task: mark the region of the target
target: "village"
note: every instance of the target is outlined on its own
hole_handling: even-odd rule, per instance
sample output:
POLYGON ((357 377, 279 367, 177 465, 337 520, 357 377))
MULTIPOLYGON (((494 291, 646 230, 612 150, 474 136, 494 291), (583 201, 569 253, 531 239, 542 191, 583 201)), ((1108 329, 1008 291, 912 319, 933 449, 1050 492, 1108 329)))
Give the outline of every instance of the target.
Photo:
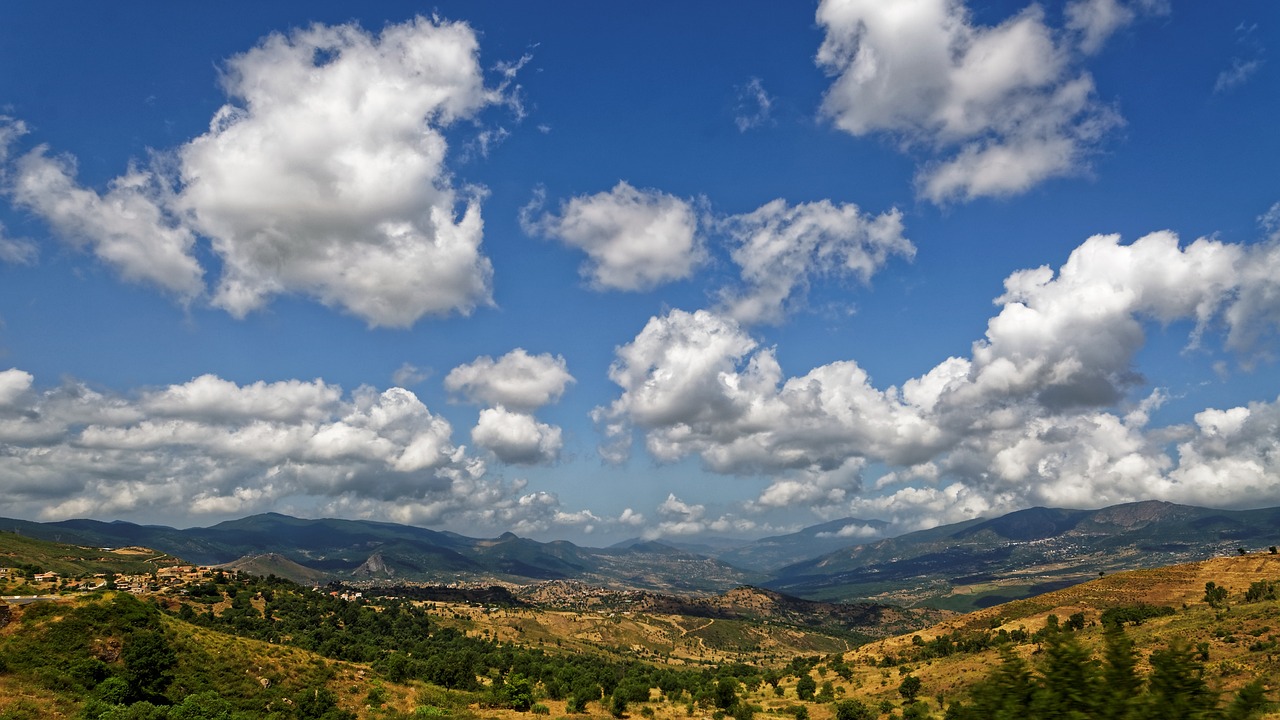
POLYGON ((20 598, 32 596, 49 597, 104 590, 113 590, 138 594, 155 593, 182 588, 191 583, 202 581, 213 576, 216 569, 202 566, 186 565, 158 567, 149 573, 131 574, 117 574, 109 572, 85 573, 74 575, 65 575, 51 571, 34 571, 29 568, 0 567, 0 598, 11 602, 20 598))

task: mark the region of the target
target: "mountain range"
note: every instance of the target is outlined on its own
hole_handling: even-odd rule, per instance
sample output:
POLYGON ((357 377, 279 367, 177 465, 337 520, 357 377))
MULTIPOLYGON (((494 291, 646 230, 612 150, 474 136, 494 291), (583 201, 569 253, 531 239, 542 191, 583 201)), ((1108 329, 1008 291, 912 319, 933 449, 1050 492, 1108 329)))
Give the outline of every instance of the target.
POLYGON ((717 593, 748 583, 808 599, 828 601, 873 600, 968 610, 1071 585, 1103 573, 1189 561, 1280 543, 1280 509, 1219 510, 1147 501, 1094 510, 1032 508, 989 519, 976 519, 884 539, 885 522, 848 518, 734 546, 719 544, 680 547, 660 541, 632 541, 605 548, 587 548, 565 541, 541 542, 507 533, 488 540, 392 523, 334 519, 306 520, 273 513, 250 516, 204 528, 178 529, 116 521, 72 520, 45 523, 0 519, 0 529, 38 538, 94 547, 146 546, 204 565, 227 565, 259 574, 271 573, 305 582, 531 583, 552 580, 572 580, 601 586, 687 594, 717 593))

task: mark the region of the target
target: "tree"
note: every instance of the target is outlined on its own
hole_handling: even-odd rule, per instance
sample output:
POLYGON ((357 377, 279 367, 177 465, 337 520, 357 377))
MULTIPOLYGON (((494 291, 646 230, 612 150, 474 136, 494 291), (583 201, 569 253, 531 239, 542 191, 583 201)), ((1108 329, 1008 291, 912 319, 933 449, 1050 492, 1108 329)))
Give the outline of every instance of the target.
POLYGON ((207 691, 190 695, 183 699, 181 703, 170 708, 168 714, 168 720, 230 720, 232 708, 229 702, 213 691, 207 691))
POLYGON ((587 704, 592 698, 588 698, 585 694, 575 693, 569 699, 566 706, 566 711, 570 713, 585 713, 587 704))
POLYGON ((519 673, 513 673, 502 686, 499 694, 501 703, 512 709, 522 712, 528 711, 533 703, 533 688, 529 679, 519 673))
POLYGON ((912 675, 907 675, 902 681, 898 688, 898 692, 904 699, 907 704, 913 703, 921 690, 921 682, 919 678, 912 675))
POLYGON ((1225 718, 1229 720, 1251 720, 1259 716, 1266 707, 1267 701, 1263 682, 1260 678, 1254 680, 1242 687, 1226 711, 1225 718))
POLYGON ((817 687, 816 681, 809 674, 805 674, 800 677, 796 687, 797 697, 801 700, 812 700, 815 695, 817 687))
POLYGON ((929 711, 928 705, 924 702, 915 702, 903 708, 903 720, 930 720, 932 716, 929 711))
POLYGON ((1172 638, 1167 648, 1155 651, 1150 656, 1152 671, 1149 682, 1150 706, 1162 720, 1189 720, 1203 717, 1217 706, 1217 696, 1208 686, 1203 677, 1203 667, 1196 661, 1187 641, 1182 638, 1172 638))
POLYGON ((109 705, 118 705, 127 703, 130 692, 129 683, 122 678, 115 676, 107 678, 97 685, 94 691, 98 698, 109 705))
POLYGON ((1090 660, 1089 654, 1079 643, 1075 635, 1059 632, 1048 636, 1041 670, 1043 681, 1033 700, 1034 716, 1039 717, 1086 720, 1094 717, 1094 703, 1097 696, 1096 667, 1090 660))
POLYGON ((1009 648, 1002 649, 1003 661, 989 676, 975 685, 970 692, 972 704, 955 703, 947 709, 946 720, 1024 720, 1028 718, 1035 686, 1026 663, 1009 648))
POLYGON ((716 707, 722 710, 727 710, 737 702, 737 680, 730 678, 722 678, 718 680, 714 689, 714 700, 716 707))
POLYGON ((1252 583, 1246 592, 1245 597, 1246 602, 1255 602, 1263 600, 1276 600, 1276 590, 1274 582, 1264 580, 1260 580, 1252 583))
POLYGON ((155 630, 139 630, 128 637, 121 655, 125 665, 124 677, 129 686, 132 697, 140 700, 159 697, 173 680, 172 670, 177 661, 176 655, 163 633, 155 630))
POLYGON ((815 696, 815 700, 822 702, 829 702, 833 701, 835 697, 833 684, 829 681, 824 681, 820 687, 818 692, 815 696))
POLYGON ((305 689, 293 697, 296 717, 302 720, 355 720, 355 714, 340 709, 337 705, 337 698, 333 692, 324 687, 305 689))
POLYGON ((1105 626, 1105 640, 1104 661, 1101 677, 1101 696, 1097 704, 1098 720, 1127 720, 1133 716, 1136 699, 1141 688, 1141 682, 1136 672, 1137 661, 1132 642, 1124 632, 1122 624, 1109 624, 1105 626))
POLYGON ((835 709, 835 720, 872 720, 876 717, 876 713, 869 707, 860 701, 856 700, 845 700, 836 704, 835 709))
POLYGON ((115 706, 98 716, 98 720, 167 720, 168 712, 166 706, 158 706, 146 701, 140 701, 132 704, 115 706))
POLYGON ((1219 586, 1214 581, 1208 581, 1205 586, 1204 601, 1214 607, 1218 607, 1226 600, 1228 592, 1226 588, 1219 586))

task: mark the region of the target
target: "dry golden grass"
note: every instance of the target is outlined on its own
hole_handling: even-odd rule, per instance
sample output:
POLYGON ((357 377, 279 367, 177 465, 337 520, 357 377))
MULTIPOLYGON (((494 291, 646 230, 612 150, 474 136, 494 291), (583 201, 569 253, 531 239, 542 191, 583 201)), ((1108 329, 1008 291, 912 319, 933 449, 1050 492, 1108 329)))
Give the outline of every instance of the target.
POLYGON ((825 654, 848 651, 853 645, 850 641, 783 625, 643 612, 548 610, 523 608, 495 609, 452 603, 433 602, 426 603, 442 625, 453 627, 471 636, 487 637, 560 651, 588 653, 609 652, 645 660, 680 665, 709 665, 730 662, 782 663, 797 655, 825 654))
MULTIPOLYGON (((1143 603, 1178 608, 1178 613, 1126 629, 1139 651, 1141 672, 1146 672, 1145 658, 1153 650, 1164 647, 1172 637, 1183 637, 1194 647, 1208 643, 1207 679, 1214 688, 1229 694, 1258 676, 1270 683, 1274 698, 1280 682, 1280 653, 1249 650, 1255 643, 1280 638, 1280 602, 1243 603, 1243 597, 1250 584, 1259 580, 1280 581, 1280 555, 1252 554, 1244 556, 1216 558, 1202 562, 1115 574, 1033 598, 997 606, 947 620, 925 630, 872 643, 844 656, 854 672, 852 681, 843 684, 848 695, 876 705, 882 700, 900 701, 896 690, 907 669, 922 681, 923 696, 953 698, 987 675, 1001 660, 995 649, 973 654, 960 654, 889 668, 877 666, 886 655, 902 658, 911 652, 914 634, 926 641, 955 631, 1017 629, 1033 632, 1043 627, 1050 613, 1064 621, 1074 613, 1083 613, 1088 627, 1077 635, 1084 646, 1100 654, 1102 645, 1101 613, 1108 608, 1143 603), (1205 584, 1211 581, 1228 589, 1228 606, 1217 610, 1203 601, 1205 584)), ((1030 644, 1017 647, 1017 652, 1034 665, 1037 646, 1030 644)), ((930 704, 938 710, 938 703, 931 699, 930 704)))
MULTIPOLYGON (((940 714, 939 694, 945 702, 959 697, 1000 662, 995 649, 881 668, 880 661, 888 654, 902 659, 913 649, 912 634, 926 640, 958 630, 1041 629, 1050 613, 1064 620, 1074 613, 1084 614, 1087 627, 1077 635, 1084 646, 1098 650, 1102 644, 1101 615, 1107 608, 1142 603, 1175 607, 1177 613, 1127 629, 1142 659, 1176 636, 1207 647, 1206 677, 1214 688, 1228 694, 1256 676, 1269 680, 1273 699, 1280 695, 1280 651, 1257 650, 1258 646, 1280 638, 1280 602, 1243 603, 1244 591, 1256 580, 1280 581, 1280 555, 1255 554, 1111 575, 1056 592, 952 618, 920 632, 884 639, 853 650, 827 636, 825 649, 813 637, 792 628, 702 618, 641 613, 479 608, 461 604, 429 603, 433 615, 472 636, 487 636, 558 652, 611 653, 680 666, 745 661, 780 666, 796 655, 842 654, 852 674, 847 681, 821 667, 813 673, 819 685, 830 681, 837 699, 857 698, 875 707, 885 701, 901 707, 897 687, 907 671, 922 680, 922 698, 940 714), (1229 592, 1226 608, 1212 608, 1203 601, 1205 583, 1211 580, 1229 592), (727 640, 757 644, 753 651, 721 647, 727 640)), ((230 636, 166 619, 187 642, 243 673, 238 682, 300 688, 322 670, 341 706, 368 720, 386 717, 389 711, 411 714, 416 707, 452 705, 442 689, 417 683, 397 684, 379 680, 367 666, 328 660, 299 649, 230 636), (378 688, 374 702, 370 702, 370 689, 378 688)), ((76 707, 0 673, 0 713, 11 712, 18 717, 72 717, 76 707)), ((713 709, 664 700, 654 688, 652 704, 632 707, 629 714, 634 719, 682 720, 711 718, 713 709)), ((781 698, 767 684, 745 698, 768 716, 786 717, 797 702, 794 677, 785 679, 781 698)), ((591 703, 586 715, 568 715, 565 702, 541 699, 553 718, 609 718, 601 703, 591 703)), ((529 720, 531 714, 471 705, 469 714, 495 720, 529 720)), ((833 715, 832 703, 806 703, 811 720, 829 720, 833 715)), ((1034 665, 1037 646, 1025 643, 1016 650, 1034 665)), ((17 632, 16 622, 0 632, 17 632)))

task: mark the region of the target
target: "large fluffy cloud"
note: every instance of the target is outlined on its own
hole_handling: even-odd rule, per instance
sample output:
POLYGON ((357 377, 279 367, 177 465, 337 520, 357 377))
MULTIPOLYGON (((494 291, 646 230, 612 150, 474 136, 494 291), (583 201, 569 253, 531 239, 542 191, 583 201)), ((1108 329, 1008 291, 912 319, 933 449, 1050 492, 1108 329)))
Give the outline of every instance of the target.
MULTIPOLYGON (((483 227, 478 192, 459 193, 447 166, 445 129, 501 99, 501 93, 484 85, 475 33, 465 24, 418 18, 372 34, 354 25, 316 26, 267 37, 258 46, 225 62, 222 78, 228 101, 214 116, 207 132, 169 154, 158 170, 132 168, 101 193, 76 184, 74 161, 39 147, 16 160, 6 188, 16 202, 46 219, 59 234, 86 246, 129 279, 154 283, 187 300, 205 293, 204 272, 196 258, 197 237, 207 238, 221 265, 211 302, 240 318, 281 293, 302 294, 381 326, 409 326, 424 315, 468 311, 490 300, 491 263, 480 251, 483 227)), ((10 121, 0 132, 4 145, 26 129, 10 121)))
POLYGON ((674 311, 652 319, 633 341, 620 348, 609 375, 623 392, 611 405, 597 410, 597 419, 614 431, 605 455, 616 460, 632 426, 642 429, 649 454, 666 462, 694 455, 715 472, 766 475, 774 480, 752 504, 760 509, 798 504, 879 513, 904 522, 913 514, 927 513, 932 521, 949 520, 960 506, 969 514, 1013 509, 1031 504, 1089 506, 1153 497, 1220 504, 1280 501, 1280 483, 1275 483, 1276 404, 1205 410, 1192 425, 1149 428, 1149 416, 1167 398, 1158 390, 1139 402, 1133 392, 1143 381, 1133 367, 1148 322, 1191 321, 1193 345, 1211 335, 1246 356, 1263 351, 1280 322, 1280 242, 1248 246, 1201 238, 1183 247, 1172 233, 1159 231, 1126 245, 1116 236, 1096 236, 1083 243, 1056 272, 1048 267, 1016 272, 1007 279, 998 312, 968 358, 949 358, 923 376, 880 390, 852 360, 830 363, 796 377, 784 377, 770 347, 762 347, 735 320, 715 313, 674 311), (877 485, 882 494, 860 495, 865 467, 872 462, 893 468, 877 485))
POLYGON ((855 456, 883 457, 906 463, 941 441, 940 432, 916 409, 900 400, 893 389, 887 392, 873 389, 865 372, 851 360, 816 368, 805 376, 784 380, 772 348, 762 348, 733 320, 704 310, 692 313, 676 310, 650 321, 634 341, 620 348, 609 375, 624 391, 604 414, 612 418, 623 418, 645 428, 648 451, 660 459, 670 461, 695 452, 716 472, 779 472, 789 470, 835 471, 855 456))
POLYGON ((440 128, 471 115, 494 98, 483 85, 476 35, 467 25, 419 19, 387 27, 377 38, 355 26, 313 27, 286 35, 273 34, 252 50, 227 62, 223 85, 232 102, 218 111, 208 132, 181 149, 182 207, 191 213, 195 226, 212 239, 225 267, 213 301, 238 316, 262 306, 273 293, 293 291, 309 295, 380 325, 405 326, 425 314, 468 309, 488 299, 489 263, 479 252, 482 228, 478 200, 470 198, 460 220, 454 213, 458 200, 444 165, 447 146, 440 128))
POLYGON ((693 205, 682 199, 653 189, 638 189, 621 180, 611 191, 575 197, 562 204, 557 214, 547 213, 537 217, 535 207, 527 208, 522 218, 527 232, 551 237, 584 251, 589 257, 581 271, 594 288, 631 291, 646 290, 665 283, 689 277, 705 255, 698 229, 698 218, 693 205))
POLYGON ((743 323, 781 322, 789 306, 802 299, 811 275, 851 276, 864 283, 885 264, 890 255, 914 256, 915 247, 903 234, 902 214, 895 209, 873 218, 862 213, 856 205, 847 204, 837 205, 827 200, 791 206, 779 198, 750 213, 727 218, 722 224, 735 243, 730 255, 740 268, 744 287, 722 293, 728 314, 743 323))
MULTIPOLYGON (((321 380, 238 384, 208 374, 185 383, 123 395, 105 394, 73 381, 52 389, 37 389, 31 374, 14 368, 0 373, 0 503, 17 511, 49 518, 135 514, 191 518, 295 508, 300 512, 331 512, 437 524, 552 522, 561 511, 557 497, 541 493, 537 502, 527 502, 524 482, 506 483, 487 476, 485 462, 453 442, 450 423, 430 411, 412 392, 398 387, 379 391, 364 386, 350 393, 321 380)), ((553 453, 559 434, 546 431, 532 452, 553 453)))
MULTIPOLYGON (((994 27, 976 26, 960 0, 911 0, 889 3, 872 0, 823 0, 816 17, 826 33, 816 61, 835 78, 823 101, 823 111, 840 129, 858 136, 885 131, 901 139, 905 145, 926 147, 935 157, 918 178, 921 193, 934 201, 1020 193, 1050 177, 1081 171, 1096 143, 1120 120, 1098 101, 1090 74, 1079 70, 1070 45, 1045 23, 1043 12, 1035 4, 994 27)), ((1121 21, 1108 15, 1100 2, 1077 9, 1072 20, 1093 44, 1099 44, 1121 21)))

